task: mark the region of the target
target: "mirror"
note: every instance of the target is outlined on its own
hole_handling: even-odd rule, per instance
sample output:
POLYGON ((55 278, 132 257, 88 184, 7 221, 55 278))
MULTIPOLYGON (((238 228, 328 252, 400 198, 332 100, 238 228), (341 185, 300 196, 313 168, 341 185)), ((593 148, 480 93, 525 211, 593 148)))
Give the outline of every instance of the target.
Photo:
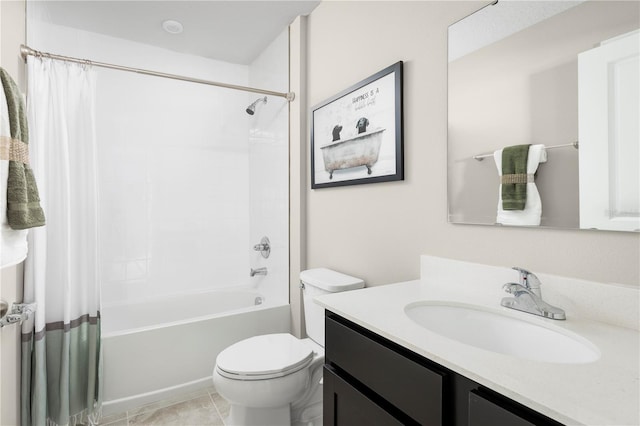
POLYGON ((639 86, 640 1, 504 1, 500 0, 453 24, 449 29, 448 108, 448 188, 449 222, 459 223, 631 231, 640 231, 640 179, 639 86), (508 170, 514 151, 502 152, 503 148, 531 144, 516 173, 508 170), (524 203, 515 209, 505 201, 514 196, 513 187, 524 203))

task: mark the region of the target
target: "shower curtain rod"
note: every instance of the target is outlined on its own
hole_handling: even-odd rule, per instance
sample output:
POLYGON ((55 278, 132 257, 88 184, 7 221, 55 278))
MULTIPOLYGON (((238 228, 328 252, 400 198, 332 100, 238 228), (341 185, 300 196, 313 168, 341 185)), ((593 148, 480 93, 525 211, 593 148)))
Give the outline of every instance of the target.
POLYGON ((290 102, 294 100, 295 96, 294 92, 279 92, 242 86, 223 83, 165 73, 111 64, 47 53, 35 50, 25 45, 21 45, 20 49, 21 55, 24 60, 29 56, 43 57, 105 68, 131 72, 141 74, 197 83, 225 88, 250 92, 267 95, 282 97, 290 102))

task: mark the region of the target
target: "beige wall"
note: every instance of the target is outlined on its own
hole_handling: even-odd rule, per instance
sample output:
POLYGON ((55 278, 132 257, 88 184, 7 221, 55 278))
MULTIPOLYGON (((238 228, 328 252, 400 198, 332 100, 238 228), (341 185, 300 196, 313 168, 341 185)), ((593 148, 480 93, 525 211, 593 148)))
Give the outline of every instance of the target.
POLYGON ((26 44, 25 13, 25 0, 1 0, 0 5, 0 62, 2 67, 9 72, 20 87, 24 90, 26 86, 25 77, 25 65, 20 55, 20 44, 26 44))
POLYGON ((307 189, 307 267, 325 266, 363 278, 369 286, 419 278, 419 255, 426 254, 502 266, 518 265, 535 271, 606 282, 615 282, 640 286, 640 235, 627 233, 506 228, 447 224, 447 26, 483 6, 484 2, 323 1, 309 16, 307 49, 308 107, 312 106, 399 60, 404 60, 404 109, 405 181, 315 190, 307 189))
MULTIPOLYGON (((19 425, 20 365, 20 326, 14 325, 0 329, 0 425, 19 425)), ((0 66, 9 72, 20 87, 24 90, 25 84, 24 63, 19 54, 19 45, 25 43, 25 0, 14 1, 2 0, 0 4, 0 66)), ((0 273, 0 297, 10 304, 22 300, 22 263, 20 265, 3 269, 0 273)))
MULTIPOLYGON (((19 425, 20 411, 19 407, 20 401, 20 366, 21 362, 20 339, 20 333, 21 329, 19 325, 11 325, 0 329, 0 426, 19 425)), ((5 268, 0 271, 0 298, 11 304, 22 300, 22 286, 17 283, 22 283, 22 265, 15 267, 5 268)))

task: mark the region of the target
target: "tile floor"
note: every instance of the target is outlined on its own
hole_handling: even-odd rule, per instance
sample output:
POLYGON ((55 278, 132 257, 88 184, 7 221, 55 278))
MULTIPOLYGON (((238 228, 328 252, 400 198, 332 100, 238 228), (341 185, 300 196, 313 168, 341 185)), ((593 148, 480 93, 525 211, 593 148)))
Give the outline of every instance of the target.
POLYGON ((157 402, 133 409, 121 414, 111 415, 102 419, 99 426, 119 426, 152 425, 193 426, 224 426, 222 419, 228 415, 229 404, 212 389, 206 389, 171 400, 157 402))

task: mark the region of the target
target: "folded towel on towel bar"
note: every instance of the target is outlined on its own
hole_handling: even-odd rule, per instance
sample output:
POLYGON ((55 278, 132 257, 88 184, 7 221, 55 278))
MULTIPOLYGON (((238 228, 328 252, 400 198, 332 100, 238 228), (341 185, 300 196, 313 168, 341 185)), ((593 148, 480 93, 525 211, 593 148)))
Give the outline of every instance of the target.
POLYGON ((503 150, 501 149, 494 152, 494 159, 501 181, 499 191, 497 214, 496 223, 507 225, 522 226, 536 226, 540 225, 542 209, 542 205, 539 193, 534 181, 534 177, 540 163, 546 162, 547 158, 547 154, 544 145, 540 144, 528 146, 526 168, 523 173, 509 173, 517 176, 504 176, 506 183, 502 183, 503 175, 503 150), (503 185, 512 185, 514 184, 526 186, 524 201, 524 208, 521 210, 511 210, 503 208, 503 185))

